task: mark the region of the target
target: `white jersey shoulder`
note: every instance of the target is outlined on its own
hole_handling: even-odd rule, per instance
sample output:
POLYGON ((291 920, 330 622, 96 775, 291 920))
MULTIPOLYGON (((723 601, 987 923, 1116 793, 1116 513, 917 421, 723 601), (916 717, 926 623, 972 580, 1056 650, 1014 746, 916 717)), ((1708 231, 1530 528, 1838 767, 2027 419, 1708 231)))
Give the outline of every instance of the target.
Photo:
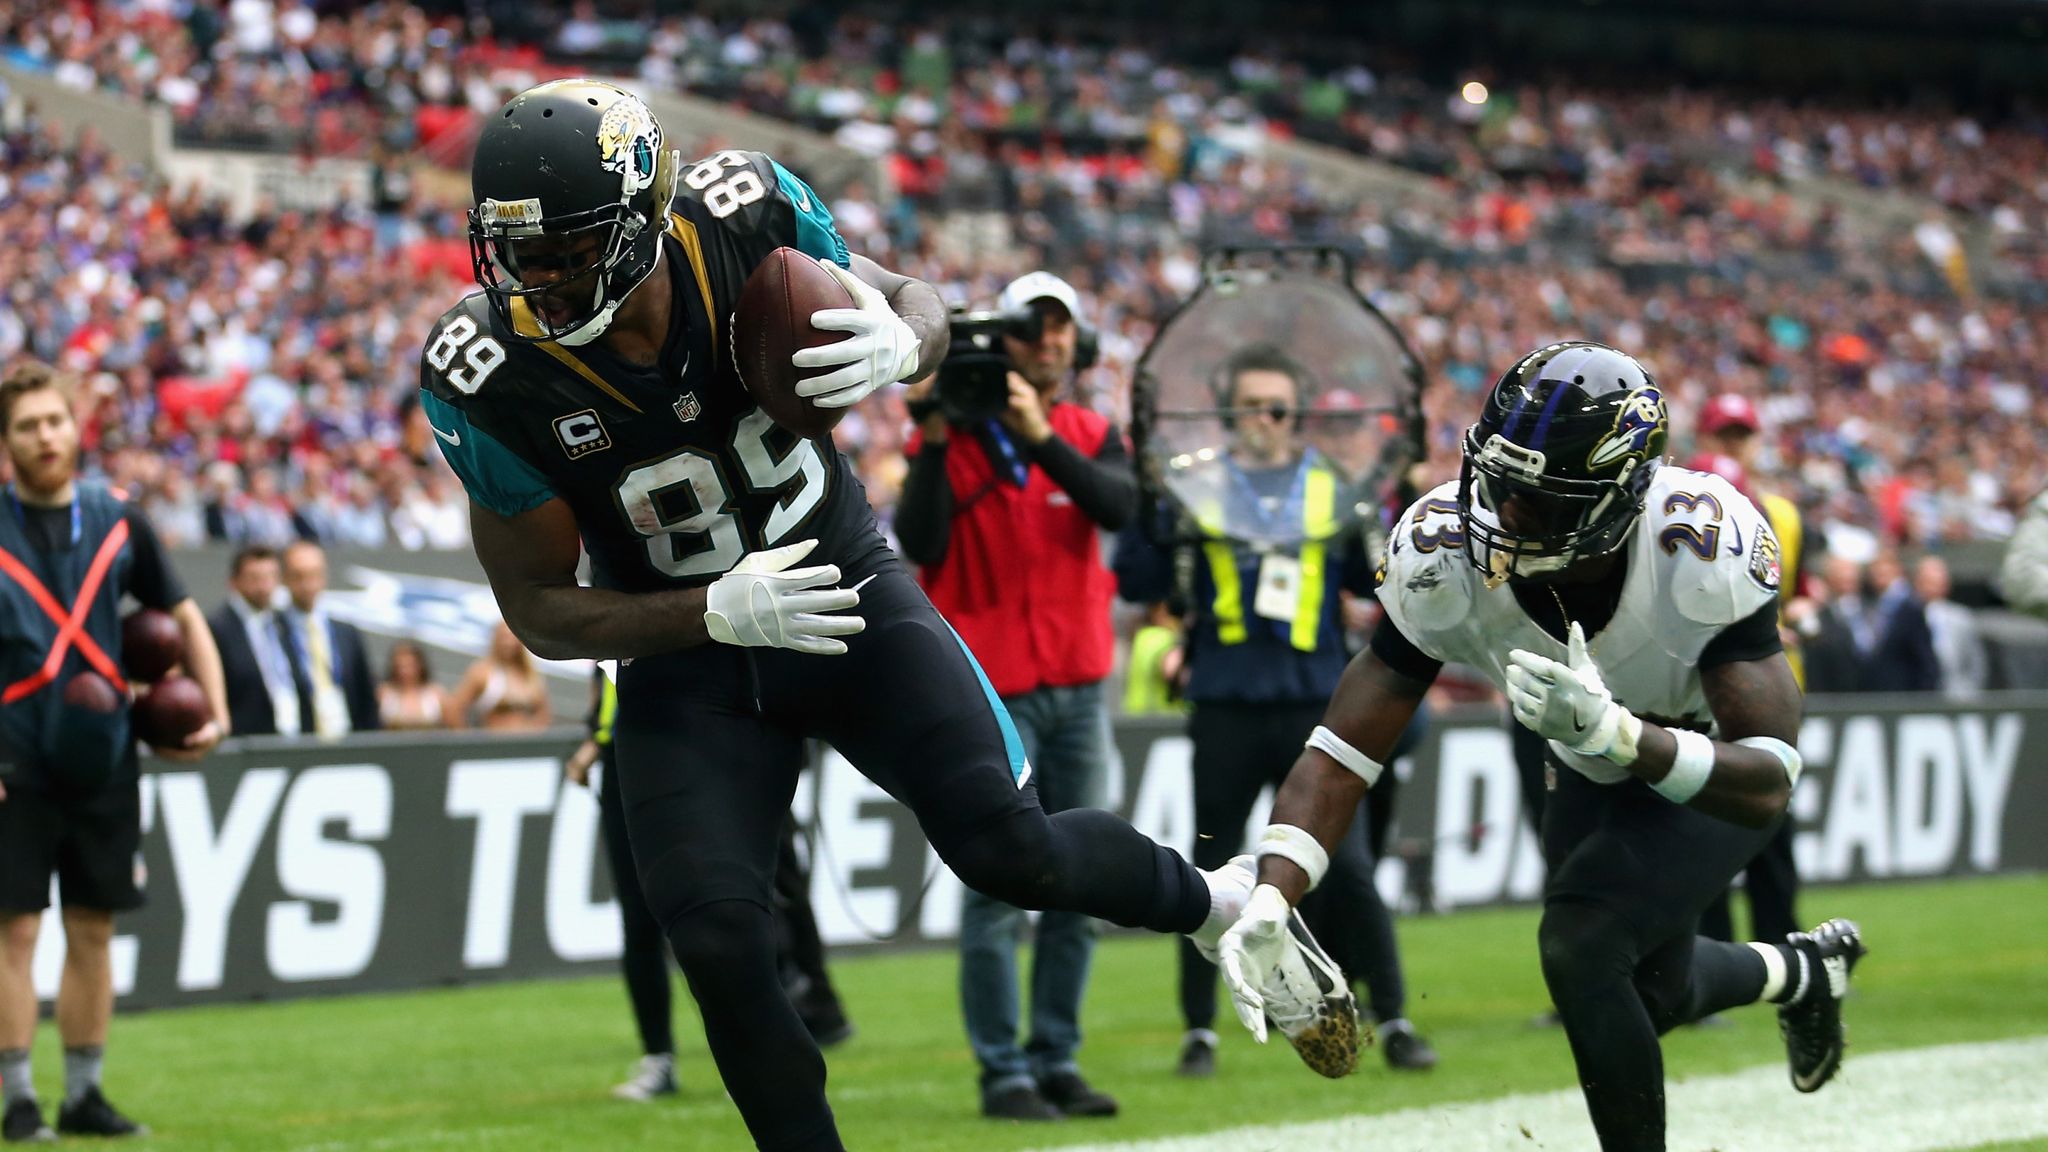
MULTIPOLYGON (((1696 671, 1700 654, 1718 633, 1775 601, 1780 574, 1778 546, 1763 515, 1725 480, 1709 474, 1664 466, 1654 478, 1629 544, 1629 570, 1613 618, 1590 637, 1590 653, 1618 700, 1642 716, 1703 728, 1711 723, 1696 671)), ((1508 585, 1489 589, 1467 556, 1456 504, 1455 482, 1433 490, 1405 512, 1392 531, 1378 596, 1388 617, 1412 643, 1436 660, 1467 665, 1502 686, 1508 652, 1519 647, 1562 659, 1565 647, 1532 622, 1508 585)))
POLYGON ((1656 543, 1656 557, 1671 606, 1690 621, 1717 629, 1748 617, 1777 597, 1782 576, 1780 549, 1766 516, 1728 481, 1713 474, 1665 466, 1652 481, 1640 530, 1656 543))
POLYGON ((1377 596, 1385 613, 1407 638, 1435 660, 1457 660, 1440 647, 1440 639, 1457 635, 1471 614, 1476 591, 1484 590, 1466 551, 1464 533, 1456 499, 1457 483, 1453 480, 1427 492, 1404 512, 1389 532, 1377 596))

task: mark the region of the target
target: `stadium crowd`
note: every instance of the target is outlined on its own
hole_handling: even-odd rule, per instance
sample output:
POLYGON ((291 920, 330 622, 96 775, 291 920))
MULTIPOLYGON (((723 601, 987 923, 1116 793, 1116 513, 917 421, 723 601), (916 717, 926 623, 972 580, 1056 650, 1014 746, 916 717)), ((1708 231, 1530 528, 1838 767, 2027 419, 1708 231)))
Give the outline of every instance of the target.
MULTIPOLYGON (((2048 322, 2009 300, 1955 297, 1905 237, 1860 238, 1790 199, 1730 193, 1685 148, 1649 149, 1647 126, 1689 126, 1696 136, 1750 140, 1755 164, 1768 156, 1995 212, 2040 191, 2038 139, 2015 127, 1986 132, 1923 116, 1890 122, 1681 94, 1631 103, 1539 87, 1471 115, 1363 71, 1323 77, 1248 52, 1214 70, 1181 67, 1136 42, 1004 40, 973 20, 899 27, 849 16, 825 30, 680 15, 655 25, 639 64, 643 79, 712 93, 834 132, 843 143, 889 157, 904 196, 889 204, 855 182, 831 203, 850 244, 936 284, 950 300, 985 305, 1014 273, 1043 265, 1069 277, 1103 338, 1103 361, 1082 382, 1092 403, 1125 421, 1127 380, 1157 321, 1197 285, 1201 245, 1223 238, 1318 238, 1360 245, 1369 257, 1363 288, 1404 330, 1429 371, 1430 468, 1444 476, 1477 398, 1508 356, 1565 332, 1639 349, 1667 385, 1680 421, 1720 390, 1754 397, 1767 423, 1758 479, 1797 498, 1813 520, 1864 557, 1880 544, 2002 537, 2048 474, 2039 370, 2048 322), (1257 147, 1264 133, 1295 130, 1316 116, 1343 124, 1362 152, 1395 153, 1388 131, 1448 147, 1447 196, 1401 205, 1333 203, 1257 147), (1581 179, 1513 181, 1516 147, 1581 179), (979 212, 1008 220, 995 244, 958 238, 979 212), (1964 193, 1941 173, 1995 171, 2001 185, 1964 193), (1948 164, 1959 147, 1989 150, 2007 163, 1948 164), (1369 109, 1396 96, 1412 111, 1382 125, 1369 109), (1771 260, 1790 251, 1813 258, 1793 273, 1771 260)), ((13 229, 0 352, 47 355, 90 380, 89 454, 104 474, 145 490, 168 540, 279 544, 297 534, 345 544, 458 548, 467 542, 459 493, 409 408, 417 348, 468 272, 458 207, 415 198, 308 214, 266 209, 234 221, 195 194, 158 188, 87 135, 67 142, 16 100, 0 141, 0 215, 13 229)), ((275 108, 415 144, 425 106, 491 107, 539 49, 505 49, 408 5, 376 4, 322 18, 300 3, 211 6, 15 4, 0 19, 11 60, 183 109, 275 108)), ((899 396, 873 399, 839 430, 886 519, 900 485, 906 421, 899 396)), ((556 30, 550 50, 618 46, 587 9, 556 30)), ((679 141, 698 151, 745 141, 679 141)))

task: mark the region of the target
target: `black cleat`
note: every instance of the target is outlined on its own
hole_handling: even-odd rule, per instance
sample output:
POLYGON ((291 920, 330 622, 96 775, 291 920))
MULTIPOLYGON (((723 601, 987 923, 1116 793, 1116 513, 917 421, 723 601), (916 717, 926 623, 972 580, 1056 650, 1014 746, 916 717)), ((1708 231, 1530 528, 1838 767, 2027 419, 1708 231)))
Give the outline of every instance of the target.
POLYGON ((1118 1112, 1118 1104, 1114 1098, 1093 1088, 1077 1072, 1060 1072, 1044 1077, 1037 1082, 1040 1095, 1063 1115, 1085 1117, 1115 1117, 1118 1112))
POLYGON ((984 1091, 982 1095, 982 1114, 985 1118, 1018 1121, 1053 1121, 1061 1118, 1061 1112, 1042 1096, 1035 1085, 1023 1084, 995 1091, 984 1091))
POLYGON ((1396 1019, 1380 1025, 1378 1031, 1378 1042, 1389 1067, 1398 1070, 1422 1071, 1434 1068, 1438 1061, 1437 1051, 1413 1027, 1407 1019, 1396 1019))
POLYGON ((1176 1071, 1177 1075, 1184 1078, 1208 1078, 1214 1075, 1216 1063, 1217 1039, 1213 1032, 1205 1029, 1190 1031, 1182 1047, 1176 1071))
POLYGON ((797 1006, 801 1020, 817 1045, 822 1049, 834 1047, 852 1038, 856 1031, 835 996, 799 1001, 797 1006))
POLYGON ((1841 1017, 1841 1001, 1847 992, 1853 968, 1867 951, 1855 922, 1838 918, 1827 921, 1810 932, 1792 933, 1785 942, 1800 958, 1803 992, 1797 1001, 1779 1007, 1780 1031, 1786 1042, 1792 1085, 1803 1094, 1817 1091, 1832 1078, 1841 1065, 1846 1045, 1845 1030, 1841 1017))
POLYGON ((84 1135, 110 1137, 147 1136, 148 1129, 124 1116, 109 1101, 96 1085, 78 1099, 61 1106, 58 1113, 57 1131, 64 1135, 84 1135))
POLYGON ((12 1143, 55 1143, 56 1135, 44 1121, 38 1102, 32 1098, 20 1098, 8 1105, 0 1119, 0 1140, 12 1143))

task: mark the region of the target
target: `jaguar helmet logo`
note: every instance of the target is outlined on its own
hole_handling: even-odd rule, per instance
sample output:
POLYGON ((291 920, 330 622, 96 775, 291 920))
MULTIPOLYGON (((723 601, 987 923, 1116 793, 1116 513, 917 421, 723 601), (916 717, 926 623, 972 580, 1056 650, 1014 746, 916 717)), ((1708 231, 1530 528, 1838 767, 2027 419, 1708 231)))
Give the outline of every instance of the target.
POLYGON ((1632 461, 1639 463, 1662 453, 1665 428, 1664 405, 1660 392, 1655 386, 1645 386, 1630 394, 1617 416, 1614 429, 1596 445, 1587 460, 1587 468, 1594 470, 1603 470, 1632 461))
POLYGON ((629 198, 654 184, 659 138, 659 129, 645 103, 630 94, 623 94, 604 111, 597 135, 601 166, 606 170, 618 174, 622 182, 622 199, 629 198))

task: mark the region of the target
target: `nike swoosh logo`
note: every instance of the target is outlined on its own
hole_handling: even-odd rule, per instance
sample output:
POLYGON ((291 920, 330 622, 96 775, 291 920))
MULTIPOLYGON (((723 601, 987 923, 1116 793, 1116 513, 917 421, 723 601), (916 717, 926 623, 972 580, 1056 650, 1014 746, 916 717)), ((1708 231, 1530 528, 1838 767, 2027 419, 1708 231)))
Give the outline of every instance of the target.
POLYGON ((460 446, 461 438, 459 433, 452 433, 444 431, 430 423, 430 427, 438 437, 453 446, 460 446))
POLYGON ((812 206, 810 198, 807 190, 799 190, 798 197, 796 204, 798 211, 807 213, 811 211, 812 206))
POLYGON ((1742 542, 1739 524, 1731 523, 1730 527, 1734 540, 1730 547, 1729 554, 1733 556, 1740 556, 1742 552, 1742 542))

